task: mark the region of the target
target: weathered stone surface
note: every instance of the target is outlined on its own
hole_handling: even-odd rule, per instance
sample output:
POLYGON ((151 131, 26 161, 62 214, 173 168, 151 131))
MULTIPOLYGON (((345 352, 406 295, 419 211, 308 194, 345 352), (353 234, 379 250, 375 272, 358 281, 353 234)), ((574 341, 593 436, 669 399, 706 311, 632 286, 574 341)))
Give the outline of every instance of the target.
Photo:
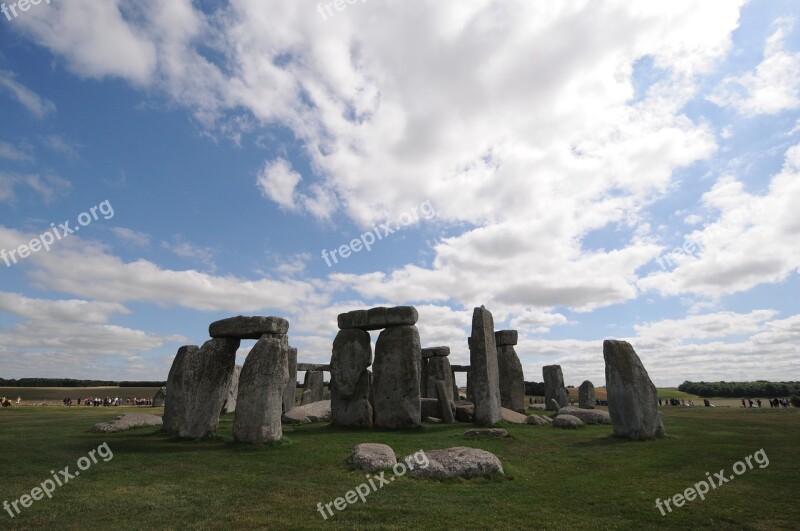
POLYGON ((338 323, 338 327, 342 330, 346 329, 377 330, 395 326, 415 325, 418 320, 418 313, 415 307, 407 306, 389 307, 378 307, 367 310, 358 310, 340 314, 337 319, 338 323))
MULTIPOLYGON (((496 474, 505 475, 500 461, 494 454, 480 449, 463 447, 448 448, 448 449, 425 451, 425 455, 428 463, 424 468, 420 465, 409 471, 410 475, 416 477, 425 477, 435 479, 446 479, 456 477, 468 478, 477 477, 490 477, 496 474)), ((414 455, 405 457, 400 461, 407 462, 419 462, 409 460, 416 459, 414 455)))
POLYGON ((502 420, 512 423, 517 424, 522 424, 526 423, 527 416, 521 413, 505 408, 501 408, 501 412, 502 420))
POLYGON ((377 340, 373 376, 372 402, 375 426, 392 429, 418 427, 421 421, 420 380, 421 363, 419 334, 417 328, 413 326, 393 326, 382 331, 377 340))
POLYGON ((397 463, 395 452, 391 447, 385 444, 373 443, 361 443, 354 448, 351 454, 351 461, 354 466, 363 470, 373 472, 392 467, 397 463))
POLYGON ((296 407, 283 414, 282 421, 287 424, 302 424, 318 422, 325 422, 330 420, 331 416, 331 400, 324 400, 296 407))
POLYGON ((552 424, 553 420, 552 418, 545 415, 539 415, 541 419, 542 419, 549 424, 552 424))
POLYGON ((296 370, 304 372, 307 371, 317 371, 330 372, 331 368, 330 364, 301 363, 297 363, 296 370))
POLYGON ((297 349, 289 346, 287 363, 288 369, 288 380, 283 395, 283 401, 282 412, 285 414, 293 409, 295 400, 297 383, 297 349))
POLYGON ((162 386, 155 394, 152 399, 152 407, 161 407, 165 405, 166 399, 166 386, 162 386))
POLYGON ((502 330, 495 332, 495 339, 496 345, 501 346, 512 346, 518 343, 518 330, 502 330))
POLYGON ((169 433, 173 433, 177 434, 179 424, 181 419, 185 418, 187 407, 187 399, 184 387, 188 370, 188 358, 195 355, 200 347, 193 345, 179 347, 168 375, 167 386, 167 399, 165 403, 165 407, 163 419, 163 430, 169 433))
POLYGON ((452 381, 453 401, 459 401, 460 399, 459 389, 457 383, 455 373, 456 372, 451 369, 452 381))
POLYGON ((596 397, 594 387, 591 381, 585 380, 579 387, 579 407, 585 409, 595 409, 596 397))
POLYGON ((437 347, 427 347, 421 349, 421 354, 422 358, 428 358, 437 356, 441 357, 445 357, 449 356, 450 352, 450 348, 446 346, 439 346, 437 347))
POLYGON ((301 398, 301 405, 304 405, 323 400, 324 388, 324 373, 320 371, 307 371, 305 375, 303 390, 301 398))
POLYGON ((657 391, 640 359, 630 344, 624 341, 604 340, 603 351, 606 368, 606 382, 608 397, 608 407, 615 436, 633 440, 650 439, 664 436, 664 427, 660 416, 657 411, 658 403, 657 391))
POLYGON ((459 401, 454 404, 456 408, 456 413, 455 417, 458 422, 472 423, 474 419, 474 406, 471 402, 463 401, 459 401))
POLYGON ((372 352, 369 332, 358 329, 349 329, 339 331, 333 342, 331 362, 331 377, 330 384, 332 408, 331 417, 333 425, 355 427, 373 427, 373 409, 369 399, 371 390, 372 376, 367 369, 372 362, 372 352))
POLYGON ((556 400, 560 408, 568 405, 568 396, 564 384, 563 374, 560 365, 549 365, 543 367, 543 374, 545 390, 545 403, 547 410, 551 410, 555 411, 559 408, 554 407, 551 400, 556 400))
MULTIPOLYGON (((185 356, 185 365, 182 374, 182 397, 185 407, 177 409, 182 411, 181 416, 176 418, 177 428, 174 433, 183 438, 199 438, 211 436, 216 432, 222 407, 228 392, 228 386, 234 370, 236 352, 240 343, 238 339, 223 338, 209 340, 195 352, 185 356)), ((170 399, 168 387, 168 404, 170 399)))
POLYGON ((474 420, 477 424, 490 425, 498 422, 502 419, 500 411, 501 404, 498 369, 497 351, 494 333, 494 326, 492 314, 482 306, 474 309, 472 325, 472 334, 469 341, 470 351, 470 371, 468 375, 468 391, 475 406, 474 420))
POLYGON ((560 414, 554 418, 552 422, 552 426, 555 427, 568 429, 572 429, 585 425, 579 418, 572 415, 568 415, 566 414, 562 415, 560 414))
POLYGON ((440 412, 439 417, 444 423, 451 423, 455 422, 454 411, 450 399, 449 391, 446 387, 444 381, 440 380, 436 382, 436 387, 439 409, 440 412))
POLYGON ((421 410, 421 418, 430 417, 439 417, 439 402, 437 398, 420 398, 421 410))
POLYGON ((228 389, 221 413, 224 414, 235 412, 238 393, 239 378, 241 371, 241 366, 235 364, 234 370, 231 376, 231 379, 227 387, 228 389))
POLYGON ((585 424, 604 424, 608 425, 612 424, 610 415, 607 411, 596 409, 592 410, 572 407, 559 408, 558 415, 571 415, 578 418, 585 424))
POLYGON ((274 336, 266 334, 260 338, 247 357, 240 374, 238 399, 233 426, 233 436, 235 441, 253 444, 260 444, 278 441, 282 438, 281 414, 283 405, 283 394, 289 377, 288 370, 289 347, 285 336, 274 336))
POLYGON ((498 366, 498 373, 500 389, 501 406, 522 413, 525 409, 525 394, 524 375, 522 366, 513 345, 497 345, 498 366))
POLYGON ((539 425, 548 425, 551 424, 544 419, 544 418, 537 415, 529 415, 526 419, 526 424, 539 425))
POLYGON ((267 316, 238 316, 216 321, 209 326, 209 337, 216 338, 253 339, 260 339, 262 335, 266 334, 277 335, 284 335, 288 332, 289 324, 287 320, 279 317, 267 316))
POLYGON ((133 428, 151 426, 162 426, 162 417, 147 414, 135 413, 126 413, 116 417, 116 420, 112 421, 98 423, 93 426, 91 431, 108 433, 127 430, 133 428))
POLYGON ((423 397, 436 398, 436 382, 440 380, 444 382, 449 397, 453 397, 453 388, 454 386, 453 373, 447 357, 430 357, 422 360, 422 368, 423 366, 421 389, 423 397))
POLYGON ((500 428, 481 428, 479 429, 471 429, 464 432, 461 436, 468 437, 481 437, 500 438, 504 438, 511 437, 507 430, 500 428))

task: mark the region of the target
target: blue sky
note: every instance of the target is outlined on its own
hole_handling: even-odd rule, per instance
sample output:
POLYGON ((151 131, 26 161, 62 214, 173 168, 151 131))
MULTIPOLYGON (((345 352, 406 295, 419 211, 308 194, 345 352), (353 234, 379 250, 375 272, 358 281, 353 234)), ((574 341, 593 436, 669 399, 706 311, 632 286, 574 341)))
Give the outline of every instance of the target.
POLYGON ((303 362, 327 362, 339 312, 380 305, 415 304, 423 346, 450 345, 453 363, 467 363, 472 308, 483 304, 494 313, 497 329, 516 328, 526 379, 540 381, 542 364, 561 363, 568 384, 603 383, 602 339, 631 340, 657 385, 676 385, 684 380, 800 380, 800 312, 798 307, 800 255, 800 6, 790 1, 556 3, 523 1, 357 2, 323 17, 310 1, 154 2, 76 0, 41 4, 0 16, 0 249, 10 258, 0 260, 0 376, 164 380, 178 346, 204 342, 211 321, 236 314, 280 315, 291 320, 290 339, 303 362), (22 259, 19 250, 64 221, 81 229, 22 259), (348 258, 339 249, 356 240, 348 258))

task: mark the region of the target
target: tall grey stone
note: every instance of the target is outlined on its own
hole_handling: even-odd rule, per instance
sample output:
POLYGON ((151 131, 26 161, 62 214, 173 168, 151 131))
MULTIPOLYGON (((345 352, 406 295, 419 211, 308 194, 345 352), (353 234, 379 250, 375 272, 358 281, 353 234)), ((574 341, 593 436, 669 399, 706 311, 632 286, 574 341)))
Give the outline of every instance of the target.
POLYGON ((152 407, 160 407, 165 406, 166 398, 166 386, 162 386, 155 394, 152 399, 152 407))
POLYGON ((348 427, 373 427, 373 410, 370 401, 370 393, 372 382, 372 374, 366 369, 372 364, 372 350, 369 332, 359 329, 353 328, 340 330, 334 339, 330 366, 331 376, 330 384, 331 398, 331 420, 333 425, 348 427))
POLYGON ((304 405, 323 400, 324 374, 322 371, 306 371, 301 399, 301 405, 304 405))
POLYGON ((547 410, 557 411, 559 409, 552 404, 551 400, 555 400, 561 408, 569 405, 568 396, 564 384, 563 374, 560 365, 543 366, 543 374, 545 390, 545 406, 547 410))
POLYGON ((439 407, 439 417, 443 423, 453 423, 455 420, 450 399, 449 391, 444 381, 438 380, 435 385, 439 407))
POLYGON ((375 361, 373 365, 373 377, 372 402, 375 426, 393 429, 418 427, 421 422, 420 384, 421 358, 420 338, 416 326, 412 325, 389 327, 380 333, 376 343, 375 361))
POLYGON ((658 410, 658 402, 657 391, 639 357, 627 341, 605 340, 603 346, 609 413, 611 417, 613 431, 615 436, 635 440, 650 439, 664 436, 664 426, 658 410))
POLYGON ((502 418, 500 409, 501 405, 497 351, 495 340, 493 317, 490 312, 482 306, 473 310, 472 333, 469 340, 470 352, 470 371, 468 375, 468 386, 475 406, 474 419, 475 423, 483 425, 490 425, 499 422, 502 418))
POLYGON ((288 370, 289 347, 286 336, 264 334, 258 341, 246 358, 239 380, 239 391, 233 427, 233 436, 235 441, 253 444, 260 444, 277 441, 282 438, 282 428, 281 421, 283 402, 283 394, 289 377, 288 370))
POLYGON ((456 402, 460 400, 460 398, 458 386, 456 378, 455 371, 451 369, 451 372, 453 384, 453 401, 456 402))
POLYGON ((498 344, 497 347, 499 378, 501 399, 501 406, 523 414, 525 408, 525 389, 523 368, 514 348, 514 346, 509 344, 503 345, 498 344))
POLYGON ((179 426, 186 414, 187 406, 187 398, 185 388, 187 372, 188 372, 188 358, 195 355, 200 347, 193 345, 187 345, 179 348, 175 357, 168 375, 165 406, 162 429, 166 432, 177 434, 179 426))
POLYGON ((297 368, 297 349, 289 346, 288 357, 288 373, 289 377, 283 396, 283 413, 290 411, 294 406, 296 392, 297 368))
POLYGON ((421 388, 423 397, 430 398, 437 398, 436 382, 440 380, 444 382, 448 397, 452 397, 454 384, 453 373, 447 357, 436 356, 423 359, 424 372, 422 377, 423 379, 421 388))
POLYGON ((236 365, 232 374, 231 379, 228 385, 228 390, 225 401, 223 405, 222 412, 223 414, 235 412, 238 393, 238 387, 240 374, 242 367, 238 365, 236 365))
POLYGON ((183 394, 186 407, 182 416, 177 419, 177 436, 184 438, 199 438, 211 436, 216 432, 222 407, 228 393, 228 387, 234 370, 236 352, 240 343, 239 339, 222 338, 209 340, 199 349, 186 357, 186 364, 183 377, 183 394))
POLYGON ((595 409, 596 398, 594 386, 591 381, 586 380, 579 386, 579 408, 586 409, 595 409))

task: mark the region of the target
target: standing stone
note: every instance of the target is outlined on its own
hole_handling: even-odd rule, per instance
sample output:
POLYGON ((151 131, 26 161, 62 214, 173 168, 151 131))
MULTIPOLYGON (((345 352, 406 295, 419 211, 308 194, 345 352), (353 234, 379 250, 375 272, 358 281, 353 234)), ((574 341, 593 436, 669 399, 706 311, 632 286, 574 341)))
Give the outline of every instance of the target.
POLYGON ((482 306, 474 309, 472 325, 472 334, 469 340, 470 352, 470 370, 468 374, 468 390, 475 405, 474 420, 476 424, 489 425, 499 422, 502 418, 500 409, 501 405, 498 368, 497 351, 495 340, 493 318, 490 312, 482 306))
POLYGON ((436 383, 436 388, 439 407, 439 417, 443 423, 454 423, 455 421, 454 414, 452 410, 447 387, 444 381, 438 380, 436 383))
POLYGON ((183 381, 183 390, 186 407, 183 418, 177 418, 177 436, 184 438, 199 438, 211 436, 216 432, 222 407, 228 394, 228 386, 231 380, 235 365, 236 352, 240 344, 238 339, 223 338, 209 340, 196 352, 186 357, 186 365, 183 381))
POLYGON ((165 405, 166 397, 166 386, 162 386, 155 394, 152 399, 152 407, 161 407, 165 405))
POLYGON ((369 333, 360 329, 347 329, 339 331, 334 340, 330 366, 331 378, 330 382, 331 400, 331 420, 333 425, 349 427, 373 427, 373 410, 369 399, 372 380, 372 375, 367 369, 372 362, 372 351, 369 333))
POLYGON ((451 373, 453 385, 453 401, 456 402, 460 400, 459 390, 456 378, 455 370, 451 370, 451 373))
POLYGON ((497 349, 499 377, 501 400, 501 406, 520 413, 523 413, 525 409, 525 394, 524 375, 521 363, 517 355, 513 345, 502 345, 498 344, 497 349))
POLYGON ((185 418, 187 407, 187 400, 185 387, 186 374, 188 370, 188 361, 189 357, 194 356, 200 347, 193 345, 179 347, 168 375, 166 395, 167 394, 163 419, 163 431, 171 433, 177 434, 179 424, 181 419, 185 418))
POLYGON ((650 439, 664 436, 664 428, 662 420, 657 410, 658 406, 657 391, 640 359, 628 341, 605 340, 603 344, 603 353, 605 361, 606 382, 608 397, 608 407, 611 418, 614 436, 635 440, 650 439))
POLYGON ((238 393, 239 378, 242 367, 238 365, 236 365, 232 374, 231 380, 228 386, 228 391, 225 402, 222 409, 223 414, 235 412, 238 393))
POLYGON ((375 426, 393 429, 418 427, 421 422, 420 388, 421 352, 419 333, 415 325, 405 325, 387 328, 380 333, 376 343, 375 361, 373 365, 373 378, 372 401, 375 426))
POLYGON ((303 390, 301 400, 301 405, 304 405, 323 400, 324 374, 322 371, 306 371, 303 390))
POLYGON ((579 388, 579 408, 586 409, 594 409, 595 407, 596 399, 595 390, 592 382, 587 380, 582 383, 579 388))
POLYGON ((557 411, 559 409, 552 404, 552 400, 556 401, 560 407, 565 407, 569 404, 568 397, 564 384, 562 370, 560 365, 543 366, 543 374, 545 390, 545 406, 547 410, 557 411))
POLYGON ((283 413, 290 411, 294 406, 297 380, 297 349, 295 348, 289 347, 288 354, 288 373, 289 377, 283 396, 283 413))
POLYGON ((277 441, 282 438, 282 428, 281 421, 283 402, 283 394, 289 377, 288 370, 289 347, 286 336, 280 336, 265 334, 259 340, 247 356, 240 375, 238 401, 233 426, 233 436, 235 441, 253 444, 260 444, 277 441))
POLYGON ((429 398, 438 398, 436 389, 437 381, 444 381, 448 397, 453 397, 453 388, 455 384, 453 378, 453 373, 448 358, 436 356, 428 358, 423 360, 423 367, 424 367, 422 391, 424 397, 429 398))

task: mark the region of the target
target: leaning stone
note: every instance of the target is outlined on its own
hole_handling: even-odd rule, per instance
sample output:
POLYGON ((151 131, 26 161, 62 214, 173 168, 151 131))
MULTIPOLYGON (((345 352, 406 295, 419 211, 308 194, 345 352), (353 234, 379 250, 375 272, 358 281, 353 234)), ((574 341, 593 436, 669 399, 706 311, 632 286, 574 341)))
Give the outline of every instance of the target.
POLYGON ((498 346, 510 346, 517 345, 518 341, 518 330, 502 330, 495 332, 495 341, 498 346))
POLYGON ((437 347, 427 347, 421 349, 421 354, 422 358, 427 358, 439 356, 440 357, 445 357, 449 356, 450 352, 450 348, 446 346, 439 346, 437 347))
POLYGON ((558 409, 552 405, 551 400, 555 400, 561 408, 568 405, 568 396, 564 385, 564 381, 562 371, 560 365, 549 365, 543 367, 543 374, 545 390, 545 404, 548 410, 556 411, 558 409))
POLYGON ((259 340, 263 334, 280 335, 284 335, 288 332, 289 324, 287 320, 279 317, 272 317, 256 316, 250 317, 242 316, 238 316, 216 321, 209 326, 209 337, 216 338, 253 339, 259 340))
POLYGON ((552 424, 553 427, 564 428, 568 429, 575 428, 585 425, 579 418, 572 415, 563 414, 565 415, 559 415, 554 418, 552 424))
POLYGON ((608 398, 608 407, 615 436, 635 440, 650 439, 664 436, 664 426, 658 411, 658 402, 657 391, 639 357, 628 342, 613 340, 604 340, 603 351, 606 368, 606 382, 608 398))
POLYGON ((606 411, 595 409, 586 409, 571 407, 560 408, 557 415, 571 415, 577 417, 585 424, 603 424, 610 425, 612 424, 610 414, 606 411))
POLYGON ((339 314, 338 319, 338 326, 341 330, 354 328, 361 329, 366 331, 382 329, 395 326, 414 325, 418 322, 418 313, 415 307, 407 306, 399 306, 390 308, 382 307, 378 307, 367 310, 360 310, 339 314))
POLYGON ((594 409, 596 402, 595 390, 591 381, 586 380, 579 386, 579 407, 585 409, 594 409))
POLYGON ((238 388, 241 366, 236 365, 232 374, 230 383, 228 385, 228 390, 224 404, 221 413, 224 414, 235 412, 236 406, 236 402, 238 395, 238 388))
POLYGON ((422 376, 421 390, 424 396, 430 398, 436 398, 436 382, 440 380, 444 382, 448 397, 452 397, 455 384, 451 367, 447 357, 431 357, 423 360, 422 367, 423 367, 422 376))
POLYGON ((103 422, 96 424, 92 427, 91 431, 108 433, 122 431, 134 428, 150 426, 162 426, 162 417, 154 415, 135 413, 126 413, 116 417, 114 421, 103 422))
POLYGON ((483 429, 471 429, 464 432, 461 436, 468 437, 479 437, 502 438, 506 438, 510 436, 507 430, 500 428, 485 428, 483 429))
POLYGON ((469 341, 470 349, 470 371, 468 375, 468 389, 475 406, 474 420, 477 424, 486 425, 496 424, 502 419, 500 411, 501 403, 498 370, 497 351, 493 327, 494 327, 492 314, 482 306, 474 309, 472 325, 472 334, 469 341))
POLYGON ((325 422, 330 420, 331 416, 331 401, 327 400, 323 400, 309 404, 296 407, 283 414, 282 418, 282 422, 288 424, 304 424, 318 422, 325 422))
POLYGON ((525 392, 524 375, 521 363, 513 345, 497 345, 498 366, 498 373, 500 389, 501 406, 522 413, 525 409, 525 392))
POLYGON ((440 380, 436 382, 436 388, 441 421, 448 424, 455 422, 454 414, 451 408, 452 407, 445 384, 446 383, 440 380))
POLYGON ((526 423, 527 416, 521 413, 505 408, 501 408, 502 420, 512 423, 517 424, 522 424, 526 423))
POLYGON ((375 426, 392 429, 419 427, 421 420, 420 383, 420 342, 418 330, 415 326, 396 326, 383 330, 376 341, 375 361, 373 365, 373 379, 372 400, 375 426))
MULTIPOLYGON (((500 460, 493 454, 481 449, 462 447, 447 448, 449 449, 425 451, 427 464, 423 469, 422 464, 409 471, 410 476, 436 479, 446 479, 456 477, 466 478, 481 477, 491 477, 496 474, 505 475, 500 460)), ((415 464, 419 463, 416 454, 402 458, 401 462, 408 463, 413 459, 415 464)))
POLYGON ((166 399, 166 386, 162 386, 155 394, 152 399, 152 407, 161 407, 165 405, 166 399))
POLYGON ((264 334, 247 356, 240 375, 238 401, 233 426, 233 437, 235 441, 253 444, 262 444, 281 440, 282 436, 281 414, 283 405, 283 395, 288 379, 288 343, 285 336, 273 336, 264 334))
POLYGON ((303 390, 301 400, 301 405, 304 405, 323 400, 324 390, 324 374, 320 371, 307 371, 305 375, 303 390))
POLYGON ((200 347, 193 345, 187 345, 179 348, 175 357, 168 375, 165 407, 163 419, 163 431, 176 434, 180 425, 185 417, 188 406, 187 392, 184 387, 189 369, 188 359, 196 354, 200 347))
POLYGON ((544 418, 537 415, 529 415, 526 419, 526 424, 539 425, 549 425, 550 423, 545 420, 544 419, 544 418))
POLYGON ((357 329, 339 330, 334 340, 330 368, 331 376, 330 385, 332 414, 331 418, 333 425, 349 427, 373 427, 373 409, 369 399, 371 389, 372 375, 367 369, 372 362, 372 350, 369 332, 357 329))
POLYGON ((352 451, 350 460, 353 465, 363 470, 373 472, 389 468, 397 464, 397 460, 394 450, 389 446, 385 444, 373 443, 360 443, 352 451))
POLYGON ((283 402, 282 411, 284 414, 293 409, 295 400, 297 384, 297 349, 289 346, 288 355, 288 372, 289 378, 283 394, 283 402))

